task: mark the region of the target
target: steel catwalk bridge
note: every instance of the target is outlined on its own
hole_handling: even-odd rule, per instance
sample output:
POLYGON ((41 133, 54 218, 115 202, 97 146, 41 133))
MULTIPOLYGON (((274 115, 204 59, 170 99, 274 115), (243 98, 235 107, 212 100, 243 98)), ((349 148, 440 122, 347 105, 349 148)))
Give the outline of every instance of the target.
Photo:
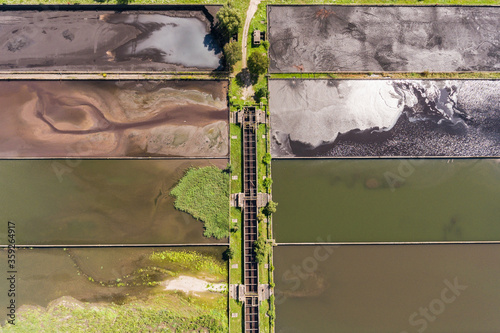
POLYGON ((244 109, 243 125, 243 151, 244 203, 243 207, 244 221, 243 237, 244 265, 244 274, 245 294, 244 315, 245 333, 250 333, 259 332, 259 308, 258 289, 259 285, 258 266, 253 249, 254 243, 258 237, 258 225, 257 216, 258 212, 257 201, 257 161, 256 150, 257 130, 255 108, 248 107, 244 109))

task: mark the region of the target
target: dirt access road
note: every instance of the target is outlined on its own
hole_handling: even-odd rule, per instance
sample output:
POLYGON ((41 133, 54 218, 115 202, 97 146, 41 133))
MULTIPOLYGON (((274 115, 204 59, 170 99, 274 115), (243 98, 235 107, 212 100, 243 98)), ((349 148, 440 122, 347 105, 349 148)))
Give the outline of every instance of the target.
MULTIPOLYGON (((242 68, 245 69, 247 68, 247 43, 249 26, 251 21, 257 10, 261 0, 251 0, 247 11, 246 16, 243 32, 242 49, 242 68)), ((242 94, 243 94, 243 99, 247 100, 254 94, 254 90, 252 85, 250 76, 246 74, 245 79, 244 86, 242 94)))

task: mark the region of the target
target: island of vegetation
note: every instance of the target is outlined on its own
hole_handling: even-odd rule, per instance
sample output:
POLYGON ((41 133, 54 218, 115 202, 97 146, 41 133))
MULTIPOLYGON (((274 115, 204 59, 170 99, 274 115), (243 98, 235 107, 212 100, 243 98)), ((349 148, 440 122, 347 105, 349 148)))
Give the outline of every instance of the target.
POLYGON ((190 214, 195 218, 203 222, 205 228, 204 235, 207 237, 214 237, 218 239, 228 237, 229 233, 229 173, 214 166, 199 168, 190 168, 172 191, 171 195, 175 197, 175 208, 190 214))

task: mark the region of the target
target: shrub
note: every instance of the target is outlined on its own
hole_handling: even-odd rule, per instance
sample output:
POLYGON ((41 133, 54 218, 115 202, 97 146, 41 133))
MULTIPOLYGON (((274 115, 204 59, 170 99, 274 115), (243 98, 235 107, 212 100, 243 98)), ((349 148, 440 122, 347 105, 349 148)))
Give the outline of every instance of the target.
POLYGON ((269 176, 268 178, 264 179, 263 184, 265 188, 269 190, 269 189, 271 186, 273 181, 272 180, 269 176))
POLYGON ((223 259, 227 261, 231 259, 233 259, 234 255, 234 250, 230 247, 226 249, 223 253, 223 259))
POLYGON ((255 98, 257 102, 261 102, 264 98, 267 99, 269 95, 269 91, 264 87, 262 87, 258 89, 255 94, 255 98))
POLYGON ((273 201, 269 201, 265 207, 264 209, 264 213, 269 216, 274 213, 276 212, 276 209, 277 205, 279 204, 273 201))
POLYGON ((263 158, 262 161, 264 164, 269 165, 271 163, 272 157, 270 153, 266 153, 263 158))
POLYGON ((203 222, 205 229, 204 235, 207 237, 223 238, 228 236, 229 230, 229 175, 215 166, 200 168, 192 168, 188 170, 184 176, 170 193, 175 199, 174 205, 176 209, 189 213, 195 218, 203 222))
POLYGON ((254 243, 254 252, 256 257, 256 261, 259 263, 263 263, 271 250, 271 245, 267 243, 266 239, 262 237, 259 237, 254 243))
POLYGON ((265 220, 266 216, 261 212, 259 212, 257 216, 257 219, 259 223, 261 223, 265 220))

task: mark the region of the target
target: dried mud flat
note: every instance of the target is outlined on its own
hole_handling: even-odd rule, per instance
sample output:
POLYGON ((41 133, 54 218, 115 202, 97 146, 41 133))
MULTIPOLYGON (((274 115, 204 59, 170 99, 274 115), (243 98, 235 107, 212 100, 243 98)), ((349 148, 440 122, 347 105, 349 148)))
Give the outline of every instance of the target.
POLYGON ((125 71, 183 71, 212 70, 220 68, 221 48, 211 34, 211 22, 202 11, 175 10, 163 11, 120 12, 110 11, 30 11, 0 11, 0 70, 23 69, 68 71, 72 70, 125 71))
POLYGON ((456 7, 338 6, 269 6, 270 72, 282 72, 369 71, 440 71, 444 72, 461 71, 500 71, 500 7, 456 7))
POLYGON ((121 81, 57 81, 2 81, 0 85, 0 100, 2 121, 0 125, 0 157, 7 158, 40 157, 222 157, 228 156, 228 133, 227 82, 219 81, 121 81))
POLYGON ((270 80, 270 93, 272 151, 273 157, 372 157, 423 156, 500 157, 500 80, 270 80))

